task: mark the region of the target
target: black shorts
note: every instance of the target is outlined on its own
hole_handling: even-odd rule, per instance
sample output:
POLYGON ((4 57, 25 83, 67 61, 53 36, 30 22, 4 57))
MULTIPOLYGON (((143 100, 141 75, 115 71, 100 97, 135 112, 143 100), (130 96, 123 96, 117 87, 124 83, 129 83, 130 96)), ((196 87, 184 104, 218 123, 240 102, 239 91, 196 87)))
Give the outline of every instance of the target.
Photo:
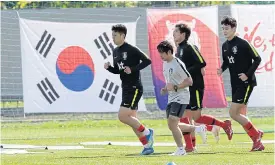
POLYGON ((242 86, 236 87, 232 87, 232 102, 234 103, 245 104, 245 105, 247 104, 254 87, 254 86, 249 85, 247 86, 242 86))
POLYGON ((182 117, 187 105, 185 104, 181 104, 176 102, 172 102, 168 104, 166 110, 167 119, 169 116, 170 115, 181 118, 182 117))
POLYGON ((137 110, 138 108, 138 104, 140 99, 141 99, 143 93, 143 89, 144 88, 135 86, 131 86, 129 87, 122 87, 122 101, 120 106, 132 109, 133 110, 137 110))
POLYGON ((193 110, 191 111, 201 110, 202 108, 202 104, 204 92, 204 89, 193 88, 189 88, 190 96, 190 100, 189 105, 187 105, 186 109, 193 110))

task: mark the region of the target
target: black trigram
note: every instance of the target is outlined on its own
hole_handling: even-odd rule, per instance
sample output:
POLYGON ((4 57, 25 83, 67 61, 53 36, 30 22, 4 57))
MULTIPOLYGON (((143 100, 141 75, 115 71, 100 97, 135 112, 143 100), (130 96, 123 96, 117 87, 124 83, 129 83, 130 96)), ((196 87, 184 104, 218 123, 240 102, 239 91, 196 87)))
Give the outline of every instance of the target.
POLYGON ((47 34, 49 33, 45 30, 38 43, 37 44, 35 49, 39 52, 39 54, 43 55, 44 58, 46 58, 52 46, 55 41, 55 40, 54 36, 53 38, 51 34, 47 34))
POLYGON ((37 84, 38 89, 39 89, 44 97, 48 102, 50 104, 51 104, 55 101, 60 97, 56 91, 53 86, 48 79, 48 78, 43 79, 45 80, 41 80, 41 82, 37 84))
POLYGON ((112 54, 113 49, 114 51, 114 47, 113 45, 109 39, 105 31, 102 35, 101 35, 96 39, 94 41, 97 47, 100 51, 101 54, 104 59, 105 59, 112 54), (105 38, 105 42, 104 40, 105 38))
POLYGON ((103 85, 103 87, 99 95, 99 98, 106 100, 104 101, 111 103, 109 104, 113 104, 117 93, 119 88, 119 86, 114 84, 114 83, 107 79, 106 79, 103 85))

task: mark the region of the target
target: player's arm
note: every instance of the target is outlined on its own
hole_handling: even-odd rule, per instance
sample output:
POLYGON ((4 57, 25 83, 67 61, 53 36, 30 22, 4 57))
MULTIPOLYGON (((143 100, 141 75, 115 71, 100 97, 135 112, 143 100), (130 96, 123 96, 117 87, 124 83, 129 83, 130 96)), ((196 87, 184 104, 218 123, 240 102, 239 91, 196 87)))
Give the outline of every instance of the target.
POLYGON ((222 46, 222 54, 223 62, 221 68, 222 72, 223 72, 228 68, 229 64, 228 63, 228 59, 226 57, 225 53, 223 52, 228 51, 230 50, 226 50, 225 51, 224 46, 222 46))
POLYGON ((188 47, 189 51, 188 49, 188 53, 190 53, 192 59, 193 58, 195 60, 195 64, 188 68, 186 69, 191 73, 196 73, 201 72, 201 69, 206 66, 206 63, 204 59, 196 46, 190 45, 190 47, 188 47))
POLYGON ((131 67, 131 72, 133 72, 138 71, 143 69, 149 65, 151 64, 151 60, 148 58, 146 54, 139 49, 135 47, 132 49, 134 50, 134 54, 138 57, 138 59, 142 60, 141 61, 137 66, 131 67))
POLYGON ((108 71, 114 74, 119 74, 120 72, 118 66, 115 62, 114 57, 115 53, 114 55, 115 51, 113 51, 113 66, 109 65, 109 67, 107 69, 108 71))
POLYGON ((255 49, 250 43, 246 42, 246 44, 245 44, 248 51, 248 55, 249 55, 248 59, 249 61, 251 56, 253 60, 253 62, 251 66, 247 72, 245 73, 247 77, 249 77, 253 75, 261 62, 261 58, 258 53, 255 49))

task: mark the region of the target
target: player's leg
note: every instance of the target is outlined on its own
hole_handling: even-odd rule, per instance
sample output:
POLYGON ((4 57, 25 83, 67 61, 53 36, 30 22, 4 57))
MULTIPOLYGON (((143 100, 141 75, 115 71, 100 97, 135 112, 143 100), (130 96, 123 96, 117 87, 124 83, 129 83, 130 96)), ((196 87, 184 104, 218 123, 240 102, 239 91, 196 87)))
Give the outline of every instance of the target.
POLYGON ((230 120, 221 121, 210 115, 203 115, 201 114, 202 104, 203 97, 204 91, 203 89, 196 89, 195 92, 195 97, 194 97, 195 102, 192 102, 191 111, 192 109, 193 118, 196 123, 199 123, 207 125, 215 125, 223 128, 225 131, 227 135, 229 140, 233 139, 232 138, 233 132, 231 127, 231 123, 230 120))
MULTIPOLYGON (((141 154, 146 155, 150 154, 154 152, 153 145, 153 141, 151 143, 150 140, 151 139, 153 140, 153 131, 151 136, 152 137, 144 135, 144 133, 134 128, 132 128, 136 135, 139 139, 142 144, 143 144, 144 148, 142 152, 141 153, 141 154)), ((137 118, 137 110, 133 110, 130 112, 132 112, 131 116, 135 118, 137 118)), ((154 130, 149 129, 147 130, 152 131, 154 130)))
MULTIPOLYGON (((189 106, 190 111, 192 119, 191 122, 194 118, 194 115, 196 115, 196 113, 199 113, 200 116, 200 111, 197 110, 200 109, 201 105, 202 99, 203 94, 202 93, 198 99, 199 94, 198 96, 196 93, 197 90, 194 88, 189 88, 190 90, 190 102, 188 106, 189 106)), ((202 133, 197 133, 201 136, 203 143, 206 143, 207 139, 207 135, 205 131, 204 133, 200 132, 202 133)), ((190 134, 192 135, 192 142, 194 149, 196 146, 196 138, 195 133, 190 134)), ((200 126, 204 126, 206 125, 202 125, 200 126)), ((193 125, 195 125, 194 123, 193 125)))
POLYGON ((204 126, 196 126, 188 124, 183 123, 179 123, 179 129, 180 127, 181 131, 188 132, 192 133, 190 132, 196 132, 200 133, 201 132, 205 132, 206 131, 204 126))
MULTIPOLYGON (((196 144, 195 132, 182 132, 186 146, 185 148, 186 152, 193 152, 195 150, 196 144)), ((189 104, 187 106, 184 112, 183 116, 180 120, 181 123, 189 124, 193 124, 192 119, 192 115, 191 106, 194 98, 192 97, 193 95, 192 88, 189 88, 190 98, 189 104)))
POLYGON ((231 118, 236 121, 243 126, 244 129, 247 133, 253 142, 253 146, 251 151, 261 151, 265 148, 261 142, 261 139, 263 135, 263 133, 262 131, 257 129, 247 117, 241 114, 241 111, 244 106, 242 105, 247 104, 249 98, 253 90, 253 87, 249 86, 246 87, 243 87, 237 88, 232 98, 232 104, 229 113, 231 118))
POLYGON ((241 107, 241 112, 240 113, 245 116, 247 116, 247 105, 243 105, 242 109, 241 107))
MULTIPOLYGON (((192 112, 193 120, 195 121, 199 119, 201 117, 202 113, 202 109, 203 105, 202 105, 204 93, 204 89, 195 89, 193 92, 194 101, 193 102, 193 107, 192 112)), ((203 123, 202 124, 205 124, 206 128, 207 131, 211 132, 214 136, 217 144, 220 138, 219 137, 220 131, 220 127, 215 125, 211 125, 203 123)), ((206 137, 202 134, 201 136, 203 140, 203 143, 206 143, 207 141, 207 137, 206 137)), ((197 124, 201 124, 201 123, 194 122, 197 124)))
MULTIPOLYGON (((184 136, 185 146, 186 144, 185 148, 186 152, 190 152, 194 151, 195 143, 193 145, 192 138, 192 134, 196 134, 193 132, 182 132, 183 138, 184 136)), ((191 110, 187 108, 191 107, 188 105, 187 104, 186 110, 184 112, 183 116, 180 120, 180 123, 191 124, 192 118, 191 110)))
POLYGON ((170 103, 167 107, 166 113, 167 113, 168 122, 168 126, 171 132, 178 147, 178 148, 175 153, 171 154, 174 155, 185 155, 185 150, 183 149, 182 136, 182 132, 190 133, 195 131, 196 129, 199 133, 200 132, 202 131, 201 127, 197 127, 192 125, 183 123, 179 123, 180 118, 183 116, 184 111, 186 107, 186 105, 173 102, 174 103, 170 103))
MULTIPOLYGON (((143 133, 138 131, 137 129, 132 128, 137 137, 139 138, 143 136, 143 133)), ((137 110, 132 110, 131 112, 131 116, 135 118, 139 118, 137 116, 137 110)))
POLYGON ((182 136, 182 132, 180 128, 179 129, 179 124, 180 118, 181 118, 186 107, 186 105, 181 104, 174 102, 168 104, 166 110, 168 127, 172 133, 172 134, 177 146, 177 150, 173 153, 170 155, 185 155, 186 153, 183 147, 182 136))
POLYGON ((129 89, 123 90, 123 97, 120 110, 119 109, 118 117, 121 122, 130 126, 134 131, 139 138, 144 147, 142 154, 146 155, 154 152, 153 149, 153 130, 151 129, 146 128, 136 117, 136 112, 132 112, 137 110, 138 104, 139 101, 142 95, 142 89, 136 89, 138 88, 134 89, 135 90, 129 89))

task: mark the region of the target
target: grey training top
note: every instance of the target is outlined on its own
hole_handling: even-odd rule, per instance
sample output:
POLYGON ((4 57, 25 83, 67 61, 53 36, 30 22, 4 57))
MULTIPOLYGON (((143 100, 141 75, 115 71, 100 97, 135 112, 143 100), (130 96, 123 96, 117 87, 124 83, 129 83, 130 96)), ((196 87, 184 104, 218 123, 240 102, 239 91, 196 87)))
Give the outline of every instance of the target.
MULTIPOLYGON (((182 83, 186 78, 191 77, 185 66, 185 65, 182 61, 175 57, 169 62, 164 61, 163 64, 163 72, 165 79, 166 83, 171 83, 175 85, 178 85, 182 83)), ((180 104, 189 104, 190 96, 188 87, 187 87, 183 89, 178 89, 177 92, 173 91, 169 91, 168 94, 168 103, 175 102, 179 103, 180 104)))

